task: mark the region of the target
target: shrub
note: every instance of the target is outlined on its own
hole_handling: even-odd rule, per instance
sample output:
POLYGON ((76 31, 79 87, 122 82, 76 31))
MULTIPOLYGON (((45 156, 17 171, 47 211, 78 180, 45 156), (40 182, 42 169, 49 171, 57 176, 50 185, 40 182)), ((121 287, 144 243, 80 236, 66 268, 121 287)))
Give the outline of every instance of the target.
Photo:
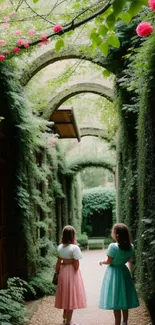
POLYGON ((87 248, 88 244, 88 237, 86 233, 81 234, 79 237, 78 235, 77 241, 80 245, 81 247, 86 248, 87 248))
POLYGON ((28 289, 28 285, 26 281, 24 281, 19 278, 10 278, 7 283, 8 287, 7 289, 1 290, 0 291, 0 324, 3 325, 21 325, 25 323, 26 321, 26 312, 24 302, 24 294, 27 290, 28 289))
POLYGON ((100 186, 95 188, 90 189, 83 191, 82 208, 82 219, 83 217, 82 224, 82 231, 86 231, 88 236, 91 236, 92 232, 92 216, 98 214, 103 215, 105 210, 107 210, 111 209, 112 211, 113 223, 115 222, 116 218, 115 193, 115 189, 111 188, 105 188, 100 186))

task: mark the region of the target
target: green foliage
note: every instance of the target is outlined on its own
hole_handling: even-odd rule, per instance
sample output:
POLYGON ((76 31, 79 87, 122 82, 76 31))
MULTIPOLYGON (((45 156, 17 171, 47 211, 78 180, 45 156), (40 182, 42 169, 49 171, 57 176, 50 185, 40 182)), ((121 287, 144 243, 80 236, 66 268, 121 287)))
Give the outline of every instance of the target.
POLYGON ((120 82, 121 87, 119 100, 119 104, 121 124, 119 144, 119 172, 120 176, 119 183, 119 199, 121 220, 127 223, 130 227, 134 236, 136 247, 136 275, 137 285, 141 294, 148 306, 154 323, 155 280, 154 282, 155 264, 155 244, 154 240, 155 218, 155 167, 155 146, 154 123, 154 89, 155 70, 154 51, 155 38, 153 33, 149 38, 142 42, 141 46, 138 50, 133 48, 129 56, 126 57, 126 69, 121 77, 120 82))
POLYGON ((115 217, 116 219, 115 212, 116 214, 115 208, 116 200, 115 196, 116 194, 114 189, 112 188, 105 188, 100 186, 95 188, 90 189, 83 191, 82 208, 82 227, 83 231, 86 231, 90 236, 92 229, 91 223, 90 219, 93 214, 97 212, 97 213, 102 214, 104 210, 111 209, 113 212, 113 222, 115 222, 115 217))
MULTIPOLYGON (((20 244, 20 249, 16 257, 16 266, 20 275, 24 278, 30 280, 33 278, 33 285, 29 287, 29 292, 35 297, 34 289, 37 295, 41 295, 41 292, 46 293, 53 292, 50 279, 55 267, 54 250, 54 245, 56 242, 56 211, 55 206, 57 197, 65 199, 65 196, 62 191, 61 181, 62 173, 65 173, 66 169, 61 153, 55 146, 48 146, 49 140, 44 132, 45 128, 45 122, 32 115, 31 107, 29 102, 24 97, 23 91, 14 75, 11 67, 2 65, 1 70, 1 76, 0 80, 1 88, 1 100, 7 91, 7 103, 4 103, 4 107, 9 107, 9 118, 5 119, 2 123, 8 122, 11 117, 11 125, 9 137, 16 155, 12 155, 13 185, 14 191, 14 199, 10 219, 12 223, 12 228, 16 235, 16 239, 20 244), (38 281, 43 282, 44 273, 46 274, 44 286, 38 281), (24 257, 24 271, 23 268, 23 255, 24 257), (50 256, 53 257, 51 262, 50 256)), ((51 141, 52 135, 49 136, 51 141)))
POLYGON ((146 301, 150 301, 155 298, 155 281, 154 277, 155 269, 155 253, 154 255, 155 247, 154 235, 155 223, 155 146, 154 123, 154 107, 155 103, 154 98, 154 90, 155 92, 154 84, 155 74, 154 51, 155 38, 153 34, 143 45, 137 54, 131 68, 134 66, 135 72, 133 80, 133 86, 136 90, 138 94, 138 100, 137 104, 139 112, 138 117, 138 190, 139 212, 139 218, 137 238, 137 278, 141 292, 146 301), (147 286, 145 286, 146 280, 147 282, 147 286))
POLYGON ((60 51, 64 46, 64 41, 61 39, 59 40, 55 43, 55 48, 56 52, 60 51))
POLYGON ((82 215, 82 192, 80 175, 78 174, 76 175, 75 175, 71 178, 70 179, 70 185, 68 189, 70 192, 70 196, 69 213, 69 222, 76 230, 77 235, 79 236, 81 233, 82 215))
POLYGON ((88 244, 88 237, 86 233, 83 233, 77 237, 77 241, 79 245, 80 243, 80 247, 85 248, 87 248, 88 244))
POLYGON ((118 160, 118 173, 119 177, 118 182, 118 215, 119 221, 126 223, 129 227, 131 231, 134 238, 137 227, 137 173, 137 157, 136 153, 137 149, 137 133, 136 129, 137 117, 137 112, 127 112, 123 110, 123 106, 127 105, 130 101, 130 94, 125 90, 127 89, 120 88, 118 94, 117 102, 120 118, 120 123, 118 144, 117 148, 118 160))
POLYGON ((71 160, 71 158, 68 163, 68 168, 71 169, 72 172, 80 172, 83 168, 90 167, 101 167, 107 169, 112 172, 113 172, 115 166, 115 162, 113 160, 107 159, 103 156, 104 157, 90 157, 92 158, 86 157, 80 157, 79 159, 75 158, 71 160))
POLYGON ((6 289, 0 290, 0 324, 3 325, 20 325, 25 324, 26 320, 26 312, 24 302, 24 297, 25 293, 29 288, 28 284, 24 281, 18 278, 10 278, 8 281, 8 288, 6 289))
POLYGON ((64 198, 65 196, 62 190, 61 184, 56 180, 54 180, 53 183, 53 192, 55 197, 58 198, 64 198))
POLYGON ((90 189, 84 191, 83 196, 83 201, 82 199, 83 207, 83 215, 92 215, 94 211, 98 211, 99 212, 110 208, 115 209, 115 190, 112 188, 104 188, 100 186, 101 187, 98 187, 90 189))
POLYGON ((104 238, 104 248, 108 248, 109 244, 113 242, 113 239, 111 237, 108 237, 104 238))
MULTIPOLYGON (((33 289, 33 291, 29 291, 28 296, 29 297, 37 298, 41 297, 45 295, 54 295, 55 293, 55 287, 52 283, 52 279, 54 274, 54 270, 50 272, 50 269, 48 268, 46 269, 44 269, 36 274, 29 282, 29 283, 33 289)), ((55 261, 56 264, 56 259, 54 259, 55 261)))
MULTIPOLYGON (((2 21, 4 16, 12 16, 9 20, 10 28, 3 28, 3 38, 7 43, 4 49, 9 49, 9 53, 5 59, 10 58, 15 55, 13 48, 17 46, 18 34, 15 33, 14 26, 15 25, 17 29, 22 31, 22 35, 23 43, 28 42, 30 43, 27 49, 21 45, 19 55, 24 52, 26 53, 30 51, 35 44, 40 44, 42 35, 44 34, 48 36, 48 40, 51 38, 57 39, 58 33, 51 32, 51 26, 53 26, 53 21, 60 22, 63 27, 63 36, 61 31, 60 33, 61 39, 57 40, 56 39, 55 48, 57 52, 64 46, 64 34, 67 33, 67 40, 70 36, 70 32, 83 25, 85 25, 90 21, 95 20, 90 36, 92 43, 92 47, 94 48, 98 47, 105 56, 109 53, 109 45, 117 49, 120 45, 119 37, 115 32, 115 25, 121 18, 127 23, 129 23, 133 17, 139 13, 144 5, 147 6, 147 0, 126 0, 120 1, 116 0, 107 2, 102 5, 100 1, 95 3, 92 1, 83 0, 78 2, 75 0, 65 6, 63 2, 53 4, 52 9, 49 2, 46 3, 41 0, 34 0, 30 3, 25 3, 25 1, 21 1, 17 3, 17 9, 14 15, 11 14, 14 12, 14 3, 10 1, 4 6, 1 7, 1 12, 0 16, 2 21), (29 35, 28 30, 37 30, 37 33, 31 34, 29 35), (60 7, 58 13, 57 9, 58 5, 60 7), (30 19, 26 19, 25 17, 30 17, 30 19)), ((46 40, 43 45, 47 44, 46 40)))

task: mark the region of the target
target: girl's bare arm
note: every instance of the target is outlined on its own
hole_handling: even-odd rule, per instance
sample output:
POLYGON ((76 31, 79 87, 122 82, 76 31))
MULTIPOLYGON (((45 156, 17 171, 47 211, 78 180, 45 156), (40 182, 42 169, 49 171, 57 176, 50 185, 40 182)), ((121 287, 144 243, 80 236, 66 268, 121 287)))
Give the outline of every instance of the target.
POLYGON ((74 264, 73 262, 74 266, 74 269, 77 271, 79 267, 79 260, 74 260, 74 264))
POLYGON ((61 263, 61 259, 62 258, 58 257, 56 265, 56 273, 59 273, 61 263))
POLYGON ((113 259, 113 258, 109 256, 108 255, 106 259, 99 262, 100 265, 102 265, 105 264, 103 265, 111 264, 113 259))

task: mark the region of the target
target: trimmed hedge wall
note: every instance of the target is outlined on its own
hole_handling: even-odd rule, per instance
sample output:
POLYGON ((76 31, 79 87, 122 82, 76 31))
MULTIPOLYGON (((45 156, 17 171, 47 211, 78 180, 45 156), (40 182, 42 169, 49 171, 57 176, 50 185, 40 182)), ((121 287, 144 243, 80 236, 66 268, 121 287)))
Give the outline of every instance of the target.
POLYGON ((119 104, 121 120, 121 128, 120 135, 123 145, 119 155, 120 185, 120 193, 119 200, 120 210, 123 209, 122 220, 129 224, 134 235, 136 246, 136 272, 135 274, 138 288, 149 309, 152 319, 152 324, 155 324, 155 312, 154 308, 155 304, 155 243, 154 235, 155 231, 155 113, 154 109, 155 105, 155 56, 154 54, 155 40, 154 32, 149 38, 145 40, 139 49, 134 52, 123 75, 119 81, 121 88, 125 89, 126 93, 122 101, 122 89, 121 92, 121 102, 126 105, 119 104), (135 212, 133 215, 131 207, 126 205, 127 199, 127 195, 133 195, 132 189, 134 189, 134 195, 136 206, 135 212), (128 117, 122 121, 122 117, 125 108, 128 117), (124 125, 127 132, 122 133, 122 125, 124 125), (129 119, 134 115, 136 119, 129 119), (126 156, 126 161, 121 158, 126 156), (125 214, 127 212, 127 220, 125 214), (129 129, 129 122, 131 126, 129 129), (127 169, 125 173, 125 166, 127 169), (133 224, 135 229, 133 229, 133 224))
POLYGON ((118 216, 119 222, 123 222, 128 225, 131 232, 134 240, 136 236, 137 222, 137 133, 136 129, 137 119, 137 112, 127 110, 128 105, 131 103, 131 94, 125 89, 117 84, 117 98, 116 102, 118 107, 119 119, 120 122, 119 127, 119 131, 117 148, 118 168, 118 216))
POLYGON ((139 212, 139 220, 137 240, 137 278, 139 282, 141 291, 145 300, 147 303, 153 319, 153 325, 155 322, 155 312, 154 308, 155 304, 155 236, 154 238, 155 230, 155 108, 155 56, 154 52, 155 40, 155 36, 154 34, 147 40, 138 53, 136 63, 136 71, 135 78, 138 77, 138 81, 137 85, 139 98, 138 103, 139 112, 138 123, 138 190, 139 212))
POLYGON ((90 237, 92 230, 91 217, 96 213, 102 214, 105 210, 110 209, 112 210, 113 223, 117 222, 116 221, 116 196, 115 189, 111 188, 98 187, 86 190, 83 191, 82 208, 82 232, 86 232, 90 237))

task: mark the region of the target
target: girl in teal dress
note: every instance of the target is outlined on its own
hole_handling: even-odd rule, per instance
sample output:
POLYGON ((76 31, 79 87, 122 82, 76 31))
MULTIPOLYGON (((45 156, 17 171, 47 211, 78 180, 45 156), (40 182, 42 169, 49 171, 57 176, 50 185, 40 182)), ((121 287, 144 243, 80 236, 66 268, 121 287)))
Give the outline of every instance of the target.
POLYGON ((128 317, 128 309, 139 307, 139 303, 134 284, 130 273, 128 268, 125 263, 129 262, 130 269, 131 267, 131 259, 134 253, 134 248, 130 241, 130 237, 128 229, 126 225, 121 223, 113 225, 112 233, 112 237, 116 242, 109 245, 107 252, 107 259, 99 262, 100 265, 108 265, 105 273, 103 281, 101 290, 99 308, 109 310, 113 310, 115 319, 115 325, 121 325, 121 310, 123 315, 123 320, 122 325, 127 325, 128 317))

